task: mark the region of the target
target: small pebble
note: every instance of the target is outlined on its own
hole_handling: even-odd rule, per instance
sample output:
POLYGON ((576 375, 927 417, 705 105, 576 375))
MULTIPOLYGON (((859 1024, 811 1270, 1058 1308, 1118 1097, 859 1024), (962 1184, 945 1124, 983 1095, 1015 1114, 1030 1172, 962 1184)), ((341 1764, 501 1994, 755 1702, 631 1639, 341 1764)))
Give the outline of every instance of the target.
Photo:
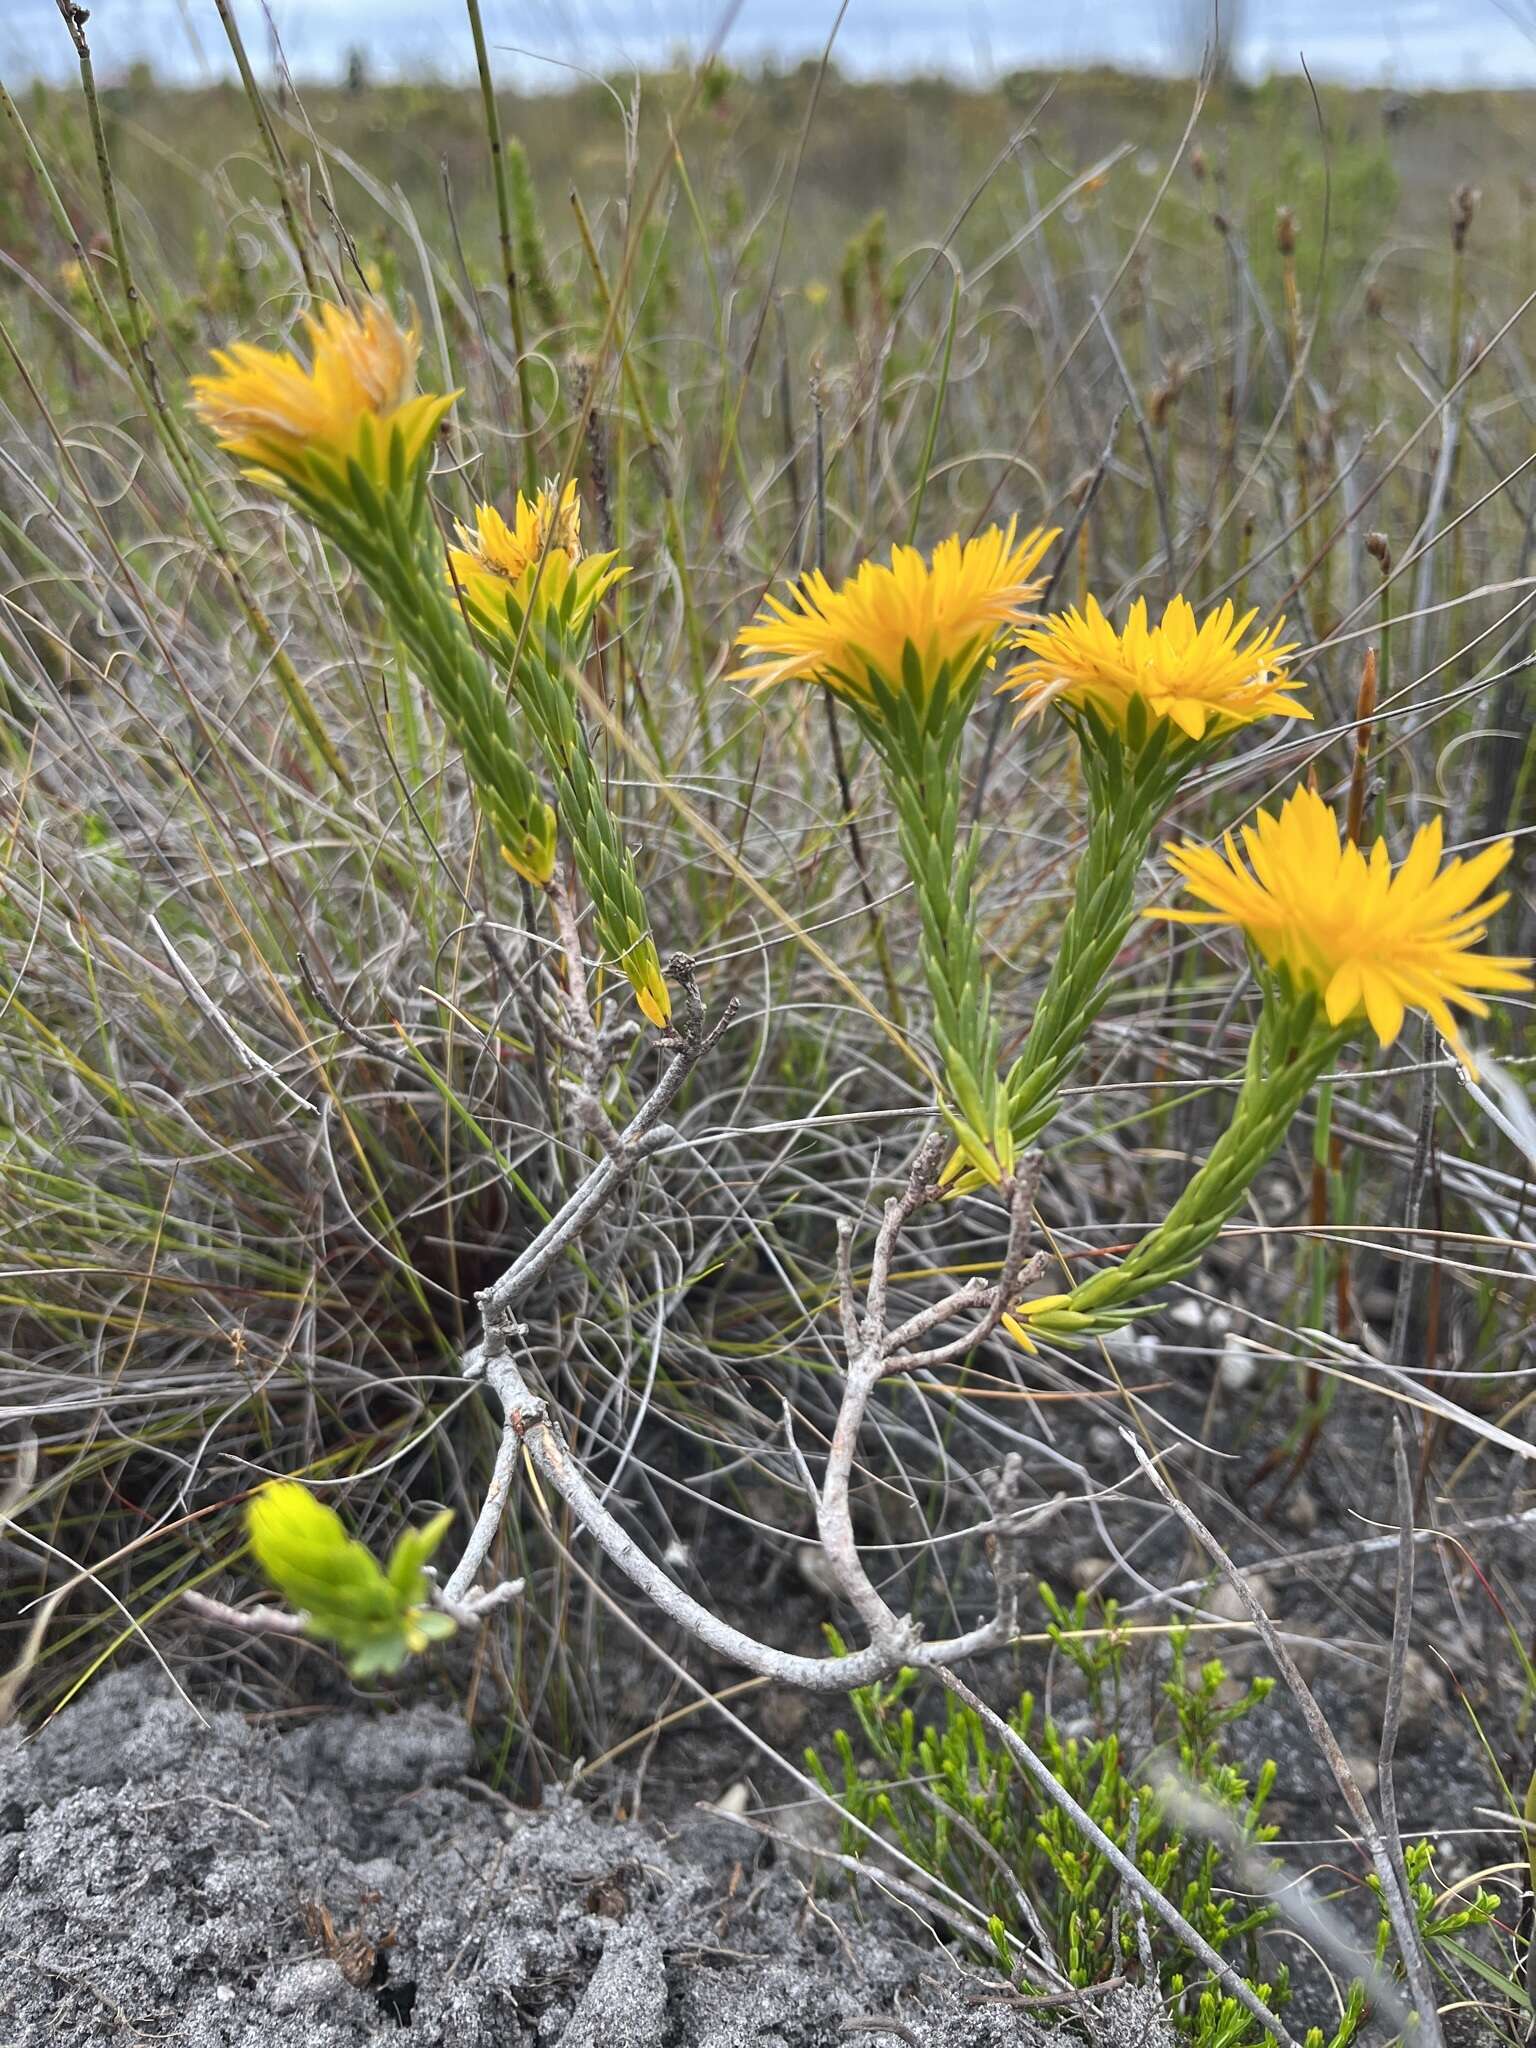
MULTIPOLYGON (((1233 1637, 1216 1646, 1229 1675, 1227 1683, 1234 1689, 1222 1703, 1231 1704, 1246 1691, 1248 1678, 1257 1669, 1265 1669, 1263 1644, 1250 1623, 1248 1609, 1236 1587, 1223 1578, 1203 1596, 1203 1608, 1211 1618, 1237 1625, 1233 1637)), ((1270 1611, 1271 1591, 1266 1581, 1253 1575, 1245 1575, 1245 1580, 1266 1612, 1270 1611)))
POLYGON ((801 1739, 810 1715, 810 1709, 806 1695, 788 1688, 779 1688, 770 1692, 761 1703, 760 1717, 763 1730, 776 1745, 782 1748, 801 1739))
POLYGON ((1223 1339, 1218 1375, 1219 1381, 1224 1391, 1235 1394, 1244 1391, 1256 1378, 1259 1368, 1259 1359, 1255 1348, 1246 1338, 1229 1331, 1223 1339))
MULTIPOLYGON (((1405 1658, 1400 1715, 1399 1747, 1412 1750, 1425 1746, 1436 1728, 1444 1723, 1448 1698, 1446 1682, 1439 1667, 1418 1650, 1410 1648, 1405 1658)), ((1385 1704, 1385 1687, 1384 1683, 1373 1700, 1373 1719, 1379 1732, 1385 1704)))
POLYGON ((1379 1778, 1379 1769, 1376 1759, 1365 1755, 1359 1755, 1346 1760, 1363 1796, 1369 1799, 1375 1794, 1379 1778))
POLYGON ((1324 1653, 1328 1638, 1325 1630, 1315 1624, 1297 1623, 1288 1626, 1281 1631, 1283 1641, 1299 1673, 1309 1686, 1315 1683, 1322 1666, 1324 1653))
POLYGON ((1320 1517, 1316 1497, 1305 1486, 1296 1486, 1288 1493, 1281 1506, 1280 1519, 1292 1530, 1305 1538, 1315 1532, 1320 1517))
POLYGON ((349 1988, 338 1963, 329 1957, 313 1957, 288 1965, 275 1980, 268 1994, 268 2002, 273 2012, 284 2015, 315 2010, 332 2002, 349 1988))
POLYGON ((1158 1338, 1151 1332, 1135 1325, 1129 1325, 1106 1334, 1103 1340, 1105 1348, 1118 1365, 1141 1371, 1150 1371, 1156 1367, 1161 1348, 1158 1338))
MULTIPOLYGON (((1236 1622, 1246 1622, 1250 1619, 1248 1606, 1236 1587, 1229 1580, 1223 1579, 1213 1586, 1204 1597, 1203 1604, 1205 1611, 1214 1618, 1236 1622)), ((1267 1581, 1261 1575, 1245 1574, 1245 1584, 1266 1614, 1270 1611, 1271 1592, 1267 1581)))
POLYGON ((1110 1425, 1103 1423, 1094 1423, 1087 1432, 1086 1445, 1089 1456, 1094 1462, 1102 1464, 1119 1462, 1124 1454, 1124 1449, 1117 1431, 1110 1425))

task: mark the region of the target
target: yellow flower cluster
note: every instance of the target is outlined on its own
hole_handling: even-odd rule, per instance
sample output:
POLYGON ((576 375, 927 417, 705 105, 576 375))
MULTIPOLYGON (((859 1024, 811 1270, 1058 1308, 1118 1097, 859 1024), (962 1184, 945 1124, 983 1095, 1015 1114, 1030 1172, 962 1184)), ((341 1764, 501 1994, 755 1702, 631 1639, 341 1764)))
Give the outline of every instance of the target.
POLYGON ((940 543, 929 560, 913 547, 893 546, 889 565, 868 560, 837 589, 819 570, 808 573, 785 601, 769 595, 755 621, 740 633, 740 648, 751 657, 727 679, 747 681, 760 690, 794 679, 823 684, 868 710, 875 704, 874 678, 893 691, 902 687, 908 648, 915 650, 925 692, 932 692, 942 671, 956 683, 981 659, 990 659, 1001 630, 1023 626, 1041 586, 1034 573, 1056 533, 1036 528, 1019 539, 1014 520, 1005 528, 992 528, 963 544, 957 535, 940 543))
POLYGON ((511 526, 496 508, 484 503, 476 509, 474 527, 457 524, 459 547, 449 549, 450 573, 476 623, 495 636, 509 630, 508 598, 513 600, 514 614, 510 622, 514 634, 530 605, 568 615, 573 630, 582 631, 600 597, 627 572, 612 554, 585 556, 581 540, 581 515, 574 478, 561 490, 552 480, 531 500, 518 492, 511 526))
MULTIPOLYGON (((1054 702, 1092 711, 1109 731, 1125 733, 1134 719, 1145 733, 1163 719, 1187 742, 1203 743, 1269 716, 1312 717, 1283 666, 1296 645, 1282 641, 1283 622, 1254 631, 1255 612, 1238 616, 1228 601, 1200 620, 1184 597, 1173 597, 1155 624, 1139 598, 1118 632, 1095 600, 1040 620, 1027 612, 1039 586, 1030 580, 1053 536, 1037 529, 1018 541, 1013 523, 962 545, 957 536, 940 544, 929 563, 912 548, 894 548, 889 567, 868 561, 838 589, 814 573, 785 602, 772 597, 740 639, 751 660, 734 673, 761 689, 794 677, 827 685, 873 713, 876 683, 899 692, 914 649, 928 688, 940 673, 990 658, 1004 632, 1027 654, 999 686, 1033 705, 1054 702)), ((1385 841, 1364 854, 1345 838, 1322 799, 1305 787, 1242 833, 1249 866, 1229 834, 1224 851, 1185 844, 1170 857, 1192 893, 1207 909, 1155 913, 1194 923, 1241 927, 1268 964, 1320 997, 1334 1026, 1359 1016, 1390 1046, 1409 1008, 1425 1011, 1464 1060, 1468 1058, 1449 1006, 1485 1016, 1481 994, 1528 989, 1527 961, 1476 954, 1475 948, 1504 896, 1478 900, 1511 855, 1509 840, 1443 866, 1440 822, 1425 826, 1395 873, 1385 841)))
POLYGON ((512 525, 510 529, 501 514, 487 504, 478 508, 474 530, 459 525, 458 532, 468 554, 509 580, 515 581, 550 548, 578 561, 582 556, 581 517, 576 481, 572 477, 561 491, 551 479, 531 502, 519 491, 512 525))
POLYGON ((1021 632, 1016 643, 1032 657, 1016 666, 1004 683, 1024 697, 1026 709, 1057 698, 1072 706, 1091 706, 1113 727, 1124 729, 1131 706, 1140 699, 1153 722, 1165 717, 1193 742, 1274 714, 1311 718, 1306 706, 1286 693, 1289 681, 1280 665, 1296 645, 1280 643, 1283 621, 1244 640, 1257 613, 1236 617, 1229 601, 1199 621, 1183 596, 1173 597, 1156 626, 1150 623, 1145 599, 1135 600, 1123 630, 1117 632, 1090 594, 1082 610, 1071 608, 1021 632))
POLYGON ((556 819, 523 755, 519 725, 530 728, 552 777, 576 867, 591 895, 599 941, 632 985, 645 1016, 661 1029, 670 1021, 670 997, 628 847, 593 765, 578 696, 579 672, 596 603, 626 571, 612 554, 583 554, 576 482, 517 498, 510 523, 491 505, 481 505, 445 562, 427 485, 432 435, 458 395, 414 395, 420 333, 371 302, 358 311, 327 305, 305 319, 310 361, 240 343, 215 355, 215 372, 193 380, 197 413, 252 476, 284 493, 347 555, 388 613, 460 748, 505 860, 532 886, 548 886, 555 872, 556 819), (511 677, 512 693, 476 651, 475 639, 511 677))
POLYGON ((1480 993, 1530 990, 1529 960, 1479 954, 1474 950, 1508 893, 1483 897, 1512 854, 1512 840, 1500 840, 1467 859, 1455 858, 1442 865, 1443 833, 1438 817, 1422 827, 1395 872, 1385 840, 1377 840, 1367 854, 1341 834, 1336 816, 1314 791, 1300 786, 1274 814, 1264 810, 1241 832, 1247 862, 1229 832, 1223 851, 1186 842, 1168 855, 1191 895, 1209 908, 1148 912, 1192 925, 1229 925, 1241 929, 1271 968, 1283 969, 1295 987, 1318 994, 1333 1025, 1363 1017, 1385 1047, 1395 1042, 1409 1008, 1425 1011, 1465 1064, 1471 1064, 1450 1009, 1451 1004, 1481 1018, 1489 1013, 1480 993))
POLYGON ((401 329, 386 310, 370 302, 359 314, 331 304, 304 319, 312 356, 308 368, 293 353, 276 353, 242 342, 213 354, 217 372, 192 379, 196 409, 224 447, 259 477, 303 485, 312 478, 311 459, 317 455, 341 465, 355 459, 375 482, 385 480, 391 438, 402 438, 406 474, 413 469, 456 395, 413 395, 421 340, 417 326, 401 329))

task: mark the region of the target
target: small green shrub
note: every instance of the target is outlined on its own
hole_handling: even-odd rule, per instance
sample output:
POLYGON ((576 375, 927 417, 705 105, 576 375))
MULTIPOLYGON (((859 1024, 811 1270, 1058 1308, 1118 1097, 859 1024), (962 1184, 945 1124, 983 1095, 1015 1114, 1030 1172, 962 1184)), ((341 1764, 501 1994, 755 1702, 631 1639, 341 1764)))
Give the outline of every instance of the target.
MULTIPOLYGON (((849 1815, 842 1847, 852 1857, 868 1852, 867 1829, 900 1847, 919 1867, 987 1912, 991 1942, 974 1946, 1026 1991, 1047 1991, 1027 1977, 1023 1921, 1037 1919, 1072 1986, 1094 1987, 1137 1965, 1138 1934, 1115 1870, 989 1738, 978 1716, 946 1695, 942 1725, 921 1724, 906 1698, 918 1674, 908 1671, 853 1695, 863 1755, 847 1730, 837 1731, 832 1769, 812 1750, 807 1766, 849 1815)), ((1116 1603, 1107 1600, 1093 1625, 1086 1594, 1069 1609, 1042 1587, 1051 1640, 1081 1674, 1095 1736, 1070 1735, 1025 1692, 1008 1719, 1038 1750, 1061 1784, 1219 1953, 1232 1957, 1273 2010, 1289 1996, 1285 1970, 1263 1980, 1256 1936, 1273 1917, 1272 1908, 1248 1909, 1222 1889, 1226 1854, 1219 1844, 1190 1835, 1171 1818, 1153 1780, 1175 1773, 1228 1815, 1246 1843, 1258 1846, 1274 1837, 1262 1814, 1275 1780, 1275 1764, 1265 1761, 1251 1786, 1227 1754, 1228 1731, 1266 1698, 1273 1682, 1259 1677, 1233 1698, 1221 1660, 1191 1664, 1186 1631, 1174 1630, 1147 1753, 1132 1764, 1117 1730, 1125 1726, 1124 1669, 1130 1638, 1116 1624, 1116 1603)), ((1251 2018, 1235 2001, 1207 1987, 1203 1966, 1161 1928, 1149 1928, 1161 1986, 1178 2034, 1203 2048, 1242 2048, 1258 2040, 1251 2018)), ((1341 2048, 1354 2031, 1353 2023, 1335 2038, 1341 2048)))
MULTIPOLYGON (((943 1725, 921 1724, 906 1698, 919 1674, 909 1671, 852 1695, 863 1752, 847 1730, 836 1731, 832 1766, 812 1748, 805 1759, 813 1776, 847 1813, 841 1848, 851 1858, 867 1855, 873 1836, 899 1847, 921 1871, 987 1913, 987 1935, 972 1941, 972 1953, 1002 1969, 1026 1995, 1052 1991, 1028 1974, 1029 1922, 1039 1925, 1071 1986, 1085 1990, 1140 1971, 1141 1944, 1148 1942, 1170 2024, 1190 2048, 1262 2048, 1267 2039, 1238 2000, 1211 1984, 1204 1965, 1160 1923, 1138 1918, 1113 1867, 990 1739, 978 1715, 946 1694, 943 1725)), ((1169 1632, 1170 1669, 1160 1685, 1144 1755, 1130 1761, 1120 1731, 1136 1720, 1126 1689, 1127 1631, 1118 1625, 1116 1603, 1079 1594, 1070 1609, 1042 1585, 1048 1636, 1080 1675, 1093 1737, 1069 1734, 1025 1692, 1008 1718, 1017 1734, 1035 1747, 1060 1783, 1218 1954, 1238 1968, 1270 2010, 1282 2011, 1291 1994, 1284 1967, 1269 1972, 1257 1937, 1276 1918, 1273 1907, 1244 1907, 1245 1881, 1233 1866, 1233 1834, 1252 1850, 1272 1840, 1277 1830, 1262 1818, 1278 1773, 1267 1759, 1250 1784, 1229 1753, 1230 1730, 1268 1697, 1274 1681, 1260 1677, 1236 1692, 1220 1659, 1192 1663, 1187 1630, 1169 1632), (1189 1832, 1174 1819, 1158 1786, 1177 1779, 1231 1822, 1222 1841, 1189 1832)), ((1419 1933, 1429 1955, 1487 1970, 1456 1937, 1487 1924, 1499 1901, 1481 1889, 1466 1908, 1437 1913, 1430 1841, 1405 1844, 1405 1866, 1419 1933)), ((1353 1983, 1326 2048, 1349 2048, 1368 2014, 1366 1987, 1353 1983)), ((1391 1925, 1382 1912, 1375 1942, 1375 1968, 1388 1969, 1391 1925)), ((1304 2048, 1325 2048, 1324 2032, 1311 2027, 1304 2048)))

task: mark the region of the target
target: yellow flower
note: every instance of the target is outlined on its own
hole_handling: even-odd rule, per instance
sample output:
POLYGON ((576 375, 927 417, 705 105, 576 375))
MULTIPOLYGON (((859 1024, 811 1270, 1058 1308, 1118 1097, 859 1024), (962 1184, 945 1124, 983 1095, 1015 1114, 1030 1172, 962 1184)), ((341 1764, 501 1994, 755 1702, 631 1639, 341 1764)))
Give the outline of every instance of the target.
POLYGON ((292 352, 276 353, 243 342, 213 354, 217 372, 192 379, 197 412, 226 448, 255 474, 284 482, 314 485, 313 457, 329 458, 339 469, 355 458, 374 481, 386 481, 390 441, 396 432, 403 438, 406 474, 413 472, 453 396, 413 395, 420 340, 417 326, 402 330, 386 310, 370 302, 359 314, 329 304, 305 319, 313 359, 308 368, 292 352))
POLYGON ((827 685, 867 711, 876 708, 871 674, 892 690, 902 689, 906 648, 915 648, 927 692, 945 667, 956 684, 992 652, 999 633, 1025 624, 1040 586, 1033 574, 1057 531, 1035 529, 1019 540, 1012 519, 1005 529, 995 527, 963 544, 956 535, 939 543, 929 562, 915 547, 893 546, 889 566, 869 559, 836 590, 819 570, 808 572, 786 602, 770 595, 756 618, 740 635, 740 647, 750 658, 727 679, 749 681, 758 691, 793 678, 827 685))
POLYGON ((1477 900, 1510 859, 1513 841, 1503 840, 1468 858, 1441 864, 1443 832, 1438 818, 1421 828, 1395 874, 1385 842, 1378 839, 1367 855, 1342 835, 1335 816, 1314 791, 1300 786, 1276 815, 1260 810, 1254 826, 1242 828, 1247 865, 1229 833, 1221 851, 1187 843, 1168 853, 1190 892, 1211 909, 1148 912, 1191 924, 1231 924, 1243 930, 1270 966, 1286 970, 1295 988, 1317 992, 1334 1026, 1363 1015, 1385 1047, 1396 1039, 1408 1008, 1425 1010, 1465 1064, 1471 1063, 1449 1009, 1451 1003, 1482 1018, 1488 1009, 1476 992, 1529 990, 1528 960, 1477 954, 1474 949, 1508 893, 1477 900))
POLYGON ((476 509, 474 528, 458 523, 459 547, 449 549, 451 576, 477 621, 494 635, 508 631, 507 598, 513 598, 519 615, 533 602, 562 611, 573 579, 571 622, 581 631, 600 597, 628 571, 615 563, 614 554, 584 557, 581 541, 581 518, 575 478, 570 480, 556 500, 556 486, 551 480, 531 502, 519 491, 511 526, 493 506, 484 503, 476 509))
MULTIPOLYGON (((511 529, 496 508, 485 503, 477 508, 475 529, 457 525, 467 568, 487 568, 513 583, 545 553, 546 543, 551 551, 562 551, 574 561, 581 558, 581 522, 576 480, 570 478, 556 505, 554 480, 550 480, 531 503, 519 490, 511 529)), ((456 565, 461 554, 455 550, 456 565)))
POLYGON ((1135 600, 1123 631, 1117 633, 1091 595, 1083 611, 1072 608, 1020 633, 1017 644, 1033 656, 1013 669, 1003 686, 1023 694, 1026 709, 1060 695, 1069 704, 1090 707, 1122 729, 1133 701, 1142 699, 1152 722, 1167 717, 1193 741, 1279 712, 1310 719, 1308 708, 1284 692, 1291 685, 1281 665, 1296 643, 1280 644, 1283 621, 1243 642, 1256 613, 1237 618, 1229 600, 1197 624, 1193 609, 1183 597, 1172 598, 1156 626, 1149 624, 1145 599, 1135 600))

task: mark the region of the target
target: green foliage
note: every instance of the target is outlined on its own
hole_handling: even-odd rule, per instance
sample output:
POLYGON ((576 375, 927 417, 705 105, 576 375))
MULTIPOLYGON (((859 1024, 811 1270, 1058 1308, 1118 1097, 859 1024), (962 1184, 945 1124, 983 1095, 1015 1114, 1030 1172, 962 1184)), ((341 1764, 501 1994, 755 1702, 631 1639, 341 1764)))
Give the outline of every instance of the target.
MULTIPOLYGON (((907 1698, 919 1676, 910 1670, 852 1695, 861 1744, 845 1729, 835 1732, 831 1764, 810 1749, 807 1768, 848 1814, 841 1846, 849 1858, 868 1856, 871 1833, 987 1916, 971 1947, 1026 1992, 1048 1990, 1028 1975, 1032 1923, 1040 1926, 1071 1985, 1085 1989, 1138 1969, 1141 1942, 1148 1939, 1170 2022, 1188 2048, 1262 2048, 1265 2039, 1240 2001, 1213 1984, 1194 1956, 1150 1915, 1139 1930, 1114 1868, 990 1739, 981 1718, 946 1694, 943 1724, 920 1723, 907 1698)), ((1245 1881, 1225 1845, 1175 1821, 1160 1786, 1172 1778, 1227 1818, 1221 1833, 1257 1850, 1277 1833, 1263 1816, 1276 1782, 1276 1765, 1265 1760, 1251 1784, 1228 1754, 1229 1731, 1268 1697, 1274 1681, 1260 1677, 1235 1690, 1220 1659, 1192 1662, 1186 1630, 1170 1631, 1169 1660, 1141 1758, 1125 1754, 1129 1636, 1118 1624, 1116 1603, 1079 1594, 1069 1608, 1042 1584, 1048 1638, 1080 1676, 1092 1736, 1070 1735, 1025 1692, 1007 1719, 1017 1734, 1034 1746, 1060 1784, 1218 1953, 1243 1972, 1259 1999, 1278 2012, 1290 1996, 1285 1968, 1270 1972, 1258 1940, 1276 1911, 1242 1905, 1245 1881)), ((1404 1844, 1409 1894, 1425 1951, 1513 1992, 1515 1987, 1458 1938, 1490 1924, 1500 1900, 1480 1887, 1467 1906, 1438 1911, 1430 1840, 1404 1844)), ((1334 2030, 1307 2029, 1302 2048, 1351 2048, 1368 2014, 1366 1987, 1352 1983, 1334 2030)), ((1375 1968, 1388 1970, 1393 1930, 1383 1909, 1374 1942, 1375 1968)))
MULTIPOLYGON (((1137 1933, 1114 1868, 991 1740, 978 1716, 946 1695, 942 1724, 921 1723, 906 1699, 918 1676, 910 1670, 852 1696, 863 1749, 842 1729, 834 1737, 835 1770, 811 1750, 807 1767, 850 1815, 842 1846, 850 1857, 866 1854, 869 1828, 988 1916, 988 1936, 974 1947, 1031 1990, 1023 1957, 1029 1942, 1026 1914, 1038 1919, 1073 1986, 1099 1985, 1136 1963, 1137 1933)), ((1190 1665, 1185 1634, 1176 1630, 1147 1754, 1132 1763, 1124 1753, 1122 1697, 1128 1643, 1109 1600, 1095 1623, 1085 1594, 1068 1609, 1042 1587, 1051 1640, 1081 1675, 1095 1735, 1070 1735, 1025 1692, 1008 1718, 1016 1732, 1035 1747, 1059 1782, 1217 1951, 1243 1968, 1272 2009, 1288 1995, 1284 1969, 1262 1985, 1256 1936, 1273 1916, 1271 1908, 1246 1909, 1232 1890, 1222 1847, 1185 1830, 1171 1815, 1155 1781, 1172 1774, 1223 1811, 1246 1843, 1260 1846, 1276 1833, 1262 1816, 1276 1776, 1267 1762, 1251 1786, 1227 1754, 1227 1732, 1266 1698, 1273 1682, 1259 1678, 1230 1698, 1221 1661, 1190 1665)), ((1181 2037, 1204 2048, 1258 2048, 1253 2020, 1236 2002, 1208 1989, 1202 1965, 1159 1926, 1149 1928, 1162 1986, 1181 2037)))
POLYGON ((857 332, 859 319, 858 293, 862 251, 861 237, 852 237, 846 245, 839 273, 839 305, 842 322, 851 335, 857 332))
POLYGON ((887 272, 889 259, 887 218, 884 209, 877 209, 845 245, 840 272, 839 295, 843 323, 852 334, 859 330, 861 293, 867 298, 868 316, 872 325, 879 325, 886 317, 891 286, 887 272))
MULTIPOLYGON (((1421 1937, 1430 1944, 1475 1928, 1488 1925, 1500 1903, 1498 1895, 1479 1887, 1470 1905, 1450 1913, 1436 1912, 1437 1890, 1430 1877, 1435 1845, 1427 1838, 1404 1845, 1404 1861, 1410 1900, 1421 1937)), ((1373 1875, 1369 1881, 1372 1890, 1380 1898, 1382 1890, 1379 1880, 1373 1875)))
POLYGON ((983 955, 977 904, 981 834, 961 818, 962 789, 952 770, 986 665, 983 654, 957 674, 946 664, 927 676, 918 649, 908 640, 900 692, 870 668, 871 707, 858 713, 865 732, 883 760, 885 788, 896 818, 899 841, 921 916, 920 952, 932 1007, 932 1029, 942 1059, 946 1115, 963 1159, 979 1180, 994 1180, 1014 1164, 999 1066, 1000 1031, 989 970, 983 955))
POLYGON ((729 64, 716 53, 711 53, 702 65, 699 83, 700 104, 705 110, 716 111, 722 109, 736 80, 737 74, 729 64))
POLYGON ((549 329, 560 326, 565 315, 550 270, 535 185, 526 149, 520 139, 509 136, 503 145, 513 217, 516 258, 521 281, 539 315, 549 329))
POLYGON ((1305 131, 1297 126, 1294 108, 1271 108, 1272 146, 1256 142, 1250 159, 1255 167, 1247 209, 1256 268, 1269 284, 1278 273, 1278 258, 1273 254, 1275 213, 1281 206, 1290 206, 1297 218, 1301 249, 1310 248, 1314 264, 1325 217, 1331 244, 1323 291, 1339 294, 1379 248, 1398 201, 1399 181, 1391 152, 1378 132, 1350 132, 1336 137, 1326 163, 1305 131))
POLYGON ((296 1482, 271 1482, 249 1504, 248 1523, 252 1549, 266 1576, 294 1610, 304 1615, 308 1634, 335 1643, 346 1655, 349 1671, 357 1678, 392 1674, 412 1655, 454 1632, 454 1620, 429 1605, 430 1583, 424 1570, 453 1520, 452 1510, 444 1510, 422 1527, 403 1531, 383 1569, 364 1546, 348 1535, 339 1516, 296 1482))

